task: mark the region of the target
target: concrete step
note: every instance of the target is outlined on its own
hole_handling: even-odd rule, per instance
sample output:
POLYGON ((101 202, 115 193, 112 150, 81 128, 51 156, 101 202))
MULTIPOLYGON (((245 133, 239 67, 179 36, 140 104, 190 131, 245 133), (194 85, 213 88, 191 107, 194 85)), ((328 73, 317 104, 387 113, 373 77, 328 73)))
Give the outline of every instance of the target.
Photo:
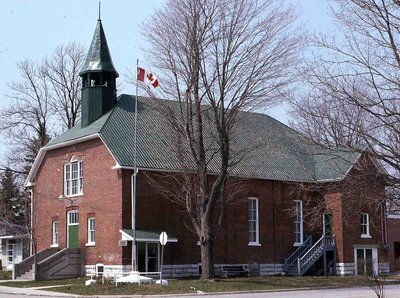
POLYGON ((31 269, 30 271, 26 272, 19 277, 15 278, 18 280, 32 280, 33 278, 33 273, 31 269))

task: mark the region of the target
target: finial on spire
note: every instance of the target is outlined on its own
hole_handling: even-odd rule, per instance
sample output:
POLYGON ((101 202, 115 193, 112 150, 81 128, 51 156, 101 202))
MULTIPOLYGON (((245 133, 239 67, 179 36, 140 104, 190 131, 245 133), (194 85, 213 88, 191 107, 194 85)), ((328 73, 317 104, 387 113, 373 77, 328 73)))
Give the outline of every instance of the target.
POLYGON ((101 1, 99 1, 99 15, 98 20, 101 20, 101 1))

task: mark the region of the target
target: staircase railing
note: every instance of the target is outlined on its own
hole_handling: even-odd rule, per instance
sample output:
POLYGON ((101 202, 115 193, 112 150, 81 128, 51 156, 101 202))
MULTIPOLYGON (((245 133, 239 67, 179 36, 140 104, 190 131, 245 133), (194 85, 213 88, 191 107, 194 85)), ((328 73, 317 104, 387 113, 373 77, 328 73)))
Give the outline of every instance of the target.
POLYGON ((70 278, 77 277, 82 275, 82 257, 80 249, 74 248, 64 248, 59 251, 38 263, 36 275, 37 280, 51 279, 62 278, 70 278))
POLYGON ((297 248, 285 261, 284 266, 284 271, 286 271, 290 268, 289 267, 296 263, 299 258, 311 247, 312 243, 312 237, 310 234, 305 240, 302 245, 297 248))
MULTIPOLYGON (((31 255, 31 256, 25 259, 19 263, 18 264, 14 264, 13 273, 13 277, 11 278, 15 279, 20 276, 24 273, 32 269, 32 268, 34 261, 34 255, 31 255)), ((58 251, 60 249, 56 248, 47 248, 49 249, 44 249, 36 253, 37 258, 37 262, 39 262, 47 258, 58 251)))
POLYGON ((314 245, 297 260, 298 270, 298 274, 301 275, 305 273, 310 267, 324 252, 327 248, 331 248, 334 247, 335 243, 335 236, 329 236, 323 235, 314 245))

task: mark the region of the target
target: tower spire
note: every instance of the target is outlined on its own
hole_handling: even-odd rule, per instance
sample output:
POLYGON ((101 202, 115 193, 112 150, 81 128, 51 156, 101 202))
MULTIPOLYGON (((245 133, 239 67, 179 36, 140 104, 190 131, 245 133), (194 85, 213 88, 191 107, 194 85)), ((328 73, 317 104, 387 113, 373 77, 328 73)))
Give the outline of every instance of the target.
POLYGON ((99 5, 98 12, 99 13, 98 20, 101 20, 101 1, 99 1, 99 5))
POLYGON ((81 119, 81 128, 89 125, 113 108, 116 102, 116 79, 119 75, 114 66, 111 57, 106 38, 100 17, 100 1, 99 4, 99 17, 91 44, 83 67, 79 74, 82 78, 82 96, 81 119))
POLYGON ((95 71, 99 72, 103 71, 116 74, 117 78, 119 76, 118 73, 114 67, 111 56, 108 46, 102 23, 100 19, 98 19, 97 24, 93 38, 83 67, 79 75, 81 75, 91 71, 95 71))

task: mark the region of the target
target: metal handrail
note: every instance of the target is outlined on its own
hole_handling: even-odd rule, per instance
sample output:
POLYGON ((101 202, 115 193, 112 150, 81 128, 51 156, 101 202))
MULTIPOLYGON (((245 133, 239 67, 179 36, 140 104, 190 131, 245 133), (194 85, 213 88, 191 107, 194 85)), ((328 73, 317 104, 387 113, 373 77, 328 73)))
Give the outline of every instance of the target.
POLYGON ((286 270, 297 261, 300 256, 311 247, 312 241, 312 236, 310 235, 309 234, 301 246, 298 247, 286 260, 284 266, 284 270, 286 270))
POLYGON ((323 251, 325 247, 331 247, 335 245, 335 237, 334 235, 330 236, 323 235, 302 257, 298 259, 298 272, 300 276, 304 268, 309 262, 317 253, 321 254, 323 251))

